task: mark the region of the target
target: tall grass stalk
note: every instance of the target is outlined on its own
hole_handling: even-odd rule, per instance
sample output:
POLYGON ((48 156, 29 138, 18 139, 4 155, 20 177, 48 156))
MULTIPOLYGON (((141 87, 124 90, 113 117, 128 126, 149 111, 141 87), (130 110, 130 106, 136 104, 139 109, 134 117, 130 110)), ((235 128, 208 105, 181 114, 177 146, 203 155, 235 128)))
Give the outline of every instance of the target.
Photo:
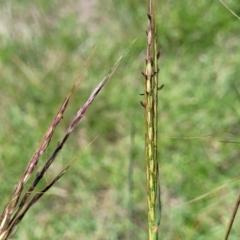
POLYGON ((152 0, 148 0, 148 14, 147 12, 148 19, 147 36, 146 55, 145 70, 143 74, 145 79, 144 84, 145 93, 144 94, 144 101, 142 104, 145 110, 145 148, 147 188, 148 221, 148 226, 149 240, 154 240, 158 239, 158 230, 160 222, 161 207, 160 194, 159 170, 158 163, 158 151, 157 147, 158 139, 158 92, 162 87, 158 88, 158 61, 159 55, 157 41, 156 11, 156 1, 152 0))

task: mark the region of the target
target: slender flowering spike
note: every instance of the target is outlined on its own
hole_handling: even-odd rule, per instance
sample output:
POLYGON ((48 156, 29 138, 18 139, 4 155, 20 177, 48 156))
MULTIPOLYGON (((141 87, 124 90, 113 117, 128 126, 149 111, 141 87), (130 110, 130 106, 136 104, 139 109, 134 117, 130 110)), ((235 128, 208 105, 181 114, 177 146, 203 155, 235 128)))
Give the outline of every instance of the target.
POLYGON ((158 153, 157 148, 158 140, 157 136, 158 128, 158 90, 162 89, 163 85, 159 87, 158 80, 158 63, 157 59, 161 56, 158 50, 157 42, 156 17, 155 12, 154 12, 156 8, 153 3, 157 0, 148 0, 148 22, 147 26, 146 57, 145 70, 143 74, 144 78, 145 86, 144 113, 145 111, 145 143, 146 165, 147 186, 148 218, 148 226, 149 240, 158 240, 158 231, 160 220, 161 211, 160 190, 158 162, 158 153))
POLYGON ((53 121, 48 129, 41 142, 30 161, 11 198, 9 202, 3 212, 0 218, 0 240, 6 240, 12 232, 14 228, 21 220, 32 205, 41 198, 42 195, 64 174, 70 165, 64 168, 64 170, 59 174, 44 188, 39 193, 34 193, 35 188, 43 177, 46 172, 49 168, 64 145, 71 133, 74 129, 86 111, 95 99, 101 90, 112 75, 116 69, 122 57, 121 56, 109 72, 93 91, 89 98, 73 119, 65 135, 62 140, 58 142, 57 146, 50 157, 39 172, 37 173, 35 178, 32 184, 28 189, 22 198, 20 198, 22 194, 25 184, 29 178, 32 174, 41 156, 46 150, 50 142, 55 129, 61 120, 69 102, 70 98, 72 94, 76 89, 75 83, 70 93, 66 98, 53 121))
MULTIPOLYGON (((4 230, 8 225, 13 213, 19 208, 19 206, 17 207, 18 202, 23 190, 26 183, 32 174, 39 160, 42 155, 46 150, 50 142, 56 128, 59 123, 63 117, 64 113, 73 94, 76 90, 78 88, 79 82, 77 85, 76 82, 77 80, 81 80, 85 75, 85 71, 83 70, 75 81, 67 97, 65 99, 54 119, 35 152, 34 153, 28 164, 26 169, 22 177, 16 187, 12 197, 3 212, 0 219, 3 219, 0 226, 0 236, 6 236, 5 235, 4 230)), ((86 66, 88 62, 89 58, 84 65, 86 66)), ((0 237, 1 240, 3 239, 0 237)))

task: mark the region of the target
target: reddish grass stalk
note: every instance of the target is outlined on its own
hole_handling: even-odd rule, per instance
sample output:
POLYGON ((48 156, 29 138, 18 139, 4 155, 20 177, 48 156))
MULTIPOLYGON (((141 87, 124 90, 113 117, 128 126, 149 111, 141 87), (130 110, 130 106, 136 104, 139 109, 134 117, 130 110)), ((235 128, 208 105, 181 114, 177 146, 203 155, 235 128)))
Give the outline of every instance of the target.
POLYGON ((32 174, 40 158, 46 150, 50 142, 56 128, 59 123, 60 122, 67 107, 70 99, 72 95, 76 89, 76 85, 74 84, 70 92, 64 101, 50 126, 44 136, 41 142, 32 157, 27 166, 25 171, 18 184, 12 196, 4 210, 1 216, 0 221, 0 240, 4 240, 8 238, 14 228, 22 219, 31 206, 38 201, 49 188, 60 179, 70 166, 71 165, 66 166, 56 177, 39 192, 34 192, 36 187, 48 169, 51 165, 62 148, 69 137, 71 133, 75 128, 85 113, 116 69, 121 59, 120 57, 119 59, 114 65, 108 73, 92 92, 88 99, 83 106, 76 114, 68 128, 62 140, 60 141, 50 157, 39 172, 37 174, 32 184, 23 197, 21 198, 25 185, 28 180, 32 174))
POLYGON ((230 234, 232 227, 233 224, 238 210, 240 203, 240 192, 238 196, 238 197, 235 203, 231 218, 230 218, 229 222, 224 238, 224 240, 228 240, 228 238, 230 234))

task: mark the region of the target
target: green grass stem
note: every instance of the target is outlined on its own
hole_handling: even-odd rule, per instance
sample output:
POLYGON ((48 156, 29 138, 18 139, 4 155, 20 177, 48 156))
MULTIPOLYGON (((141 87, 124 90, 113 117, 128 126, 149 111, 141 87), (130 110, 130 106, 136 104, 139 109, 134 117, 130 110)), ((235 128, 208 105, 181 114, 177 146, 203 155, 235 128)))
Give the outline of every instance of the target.
POLYGON ((145 111, 145 141, 146 163, 147 187, 148 218, 148 226, 149 240, 158 239, 158 230, 160 222, 161 209, 160 192, 159 172, 158 161, 158 150, 157 146, 158 142, 158 131, 157 133, 158 125, 158 60, 159 56, 157 42, 157 28, 155 18, 155 5, 154 1, 148 0, 148 12, 147 45, 145 71, 143 74, 145 78, 145 101, 143 104, 145 111))

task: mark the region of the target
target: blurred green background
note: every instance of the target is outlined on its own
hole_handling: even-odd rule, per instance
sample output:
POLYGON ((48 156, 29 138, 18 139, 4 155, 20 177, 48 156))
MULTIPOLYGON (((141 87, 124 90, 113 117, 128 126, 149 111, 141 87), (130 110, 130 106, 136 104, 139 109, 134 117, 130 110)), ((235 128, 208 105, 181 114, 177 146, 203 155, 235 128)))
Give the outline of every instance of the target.
MULTIPOLYGON (((26 165, 78 74, 82 71, 86 60, 97 47, 89 62, 87 75, 71 102, 64 118, 57 130, 48 150, 37 167, 38 171, 65 132, 75 113, 87 98, 91 91, 133 41, 137 39, 113 76, 73 133, 44 180, 43 185, 76 156, 80 156, 62 179, 30 210, 15 233, 14 239, 36 240, 41 239, 110 239, 147 239, 146 197, 145 178, 143 110, 140 104, 142 98, 139 94, 143 92, 143 78, 141 74, 144 65, 147 18, 145 1, 134 0, 130 1, 63 0, 15 1, 17 0, 0 1, 0 174, 1 210, 5 206, 26 165)), ((239 190, 239 151, 240 136, 224 132, 229 131, 240 134, 239 108, 240 92, 240 55, 239 36, 240 20, 234 16, 218 1, 167 1, 159 1, 158 12, 159 39, 161 52, 159 81, 166 86, 159 93, 159 159, 161 167, 161 183, 163 212, 159 239, 187 240, 222 239, 239 190), (209 134, 214 134, 207 137, 201 137, 209 134), (226 143, 221 141, 234 142, 238 143, 226 143)), ((238 227, 240 220, 238 215, 231 234, 231 240, 239 239, 240 231, 238 227)), ((226 3, 236 14, 240 14, 238 1, 226 0, 226 3)))

